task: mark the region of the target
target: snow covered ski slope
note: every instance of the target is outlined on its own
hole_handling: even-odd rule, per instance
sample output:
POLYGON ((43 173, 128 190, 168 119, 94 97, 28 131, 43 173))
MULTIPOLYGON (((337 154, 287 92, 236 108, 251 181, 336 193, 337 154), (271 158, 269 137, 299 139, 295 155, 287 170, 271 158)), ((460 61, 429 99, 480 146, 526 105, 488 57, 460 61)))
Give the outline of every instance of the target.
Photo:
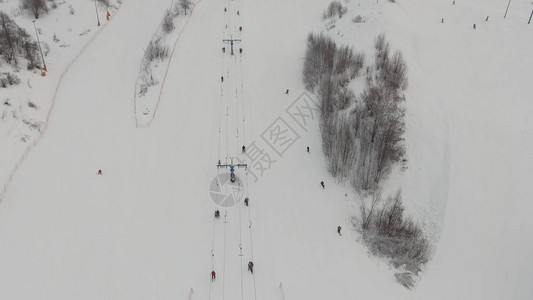
MULTIPOLYGON (((368 51, 376 34, 384 31, 394 48, 402 50, 408 63, 410 84, 407 92, 409 170, 397 184, 403 187, 406 207, 438 235, 435 254, 413 292, 398 285, 389 266, 369 254, 351 224, 355 207, 349 186, 337 185, 326 170, 316 118, 302 125, 288 115, 293 103, 313 98, 304 94, 301 71, 307 33, 322 30, 321 15, 330 0, 259 1, 239 0, 199 0, 177 44, 154 120, 148 128, 136 128, 132 95, 146 46, 171 3, 167 1, 124 1, 120 11, 74 64, 60 86, 47 134, 22 164, 0 206, 0 299, 427 299, 530 299, 532 295, 533 261, 529 195, 533 158, 531 89, 533 44, 530 31, 511 9, 506 21, 495 17, 501 5, 498 1, 444 2, 418 0, 393 4, 383 1, 352 1, 347 4, 351 15, 338 24, 337 40, 368 51), (248 163, 248 172, 238 167, 236 186, 222 181, 218 193, 236 195, 236 201, 223 203, 211 200, 213 179, 227 175, 228 169, 216 168, 220 164, 248 163), (288 143, 275 139, 276 129, 289 129, 288 143), (350 18, 360 13, 368 23, 354 25, 350 18), (234 56, 223 39, 235 39, 234 56), (248 261, 254 261, 254 274, 248 272, 248 261), (249 206, 244 205, 243 197, 250 197, 249 206), (220 209, 220 218, 214 218, 214 210, 220 209), (491 22, 482 23, 489 12, 491 22), (470 23, 479 23, 474 32, 470 23)), ((516 1, 522 12, 532 8, 526 2, 516 1)))

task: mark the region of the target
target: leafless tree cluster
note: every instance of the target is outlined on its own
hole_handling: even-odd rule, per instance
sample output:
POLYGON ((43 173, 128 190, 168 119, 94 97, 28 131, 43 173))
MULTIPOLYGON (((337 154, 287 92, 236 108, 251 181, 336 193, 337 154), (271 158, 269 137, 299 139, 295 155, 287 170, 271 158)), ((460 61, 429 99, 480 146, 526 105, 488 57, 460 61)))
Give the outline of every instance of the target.
POLYGON ((20 83, 20 78, 14 74, 7 72, 3 73, 0 73, 0 87, 5 88, 6 88, 10 85, 16 85, 20 83))
POLYGON ((308 90, 316 91, 320 97, 322 145, 329 164, 329 169, 335 177, 346 177, 352 170, 356 154, 355 141, 352 125, 355 120, 349 112, 356 102, 355 94, 348 87, 348 83, 359 75, 360 71, 364 64, 364 55, 360 53, 355 53, 351 47, 345 46, 338 47, 332 39, 326 36, 310 34, 307 40, 307 47, 303 72, 304 82, 308 90))
POLYGON ((20 0, 21 4, 24 9, 28 9, 34 16, 37 20, 39 18, 40 14, 44 12, 48 12, 48 9, 45 0, 20 0))
POLYGON ((28 61, 27 69, 32 69, 38 65, 38 48, 36 43, 31 39, 29 34, 23 29, 18 26, 7 14, 0 12, 0 56, 8 63, 18 68, 20 55, 28 61))
POLYGON ((388 172, 393 165, 401 161, 405 155, 405 147, 403 141, 403 135, 405 131, 405 122, 404 97, 401 91, 407 87, 407 67, 399 50, 391 58, 389 54, 390 48, 383 35, 379 35, 375 43, 376 55, 375 68, 369 68, 366 77, 366 87, 361 95, 359 103, 352 109, 351 114, 355 116, 354 125, 354 132, 358 151, 354 161, 355 173, 353 184, 356 189, 369 190, 375 189, 380 181, 388 172))
POLYGON ((341 2, 339 1, 332 1, 328 6, 326 10, 323 13, 323 19, 325 19, 333 17, 338 15, 340 19, 341 18, 347 13, 347 7, 343 6, 341 2))
POLYGON ((361 196, 360 210, 361 216, 359 225, 365 240, 372 252, 380 256, 388 258, 396 268, 402 268, 408 272, 398 275, 404 285, 412 285, 412 276, 417 275, 422 265, 427 262, 429 255, 429 245, 420 228, 410 218, 405 216, 400 193, 383 201, 379 185, 394 165, 403 160, 405 149, 403 138, 405 130, 405 115, 403 90, 407 87, 407 67, 401 53, 397 51, 391 55, 390 46, 382 34, 375 39, 375 64, 366 67, 365 82, 366 86, 358 98, 348 86, 351 80, 360 75, 360 71, 364 66, 364 54, 355 54, 350 47, 338 47, 333 40, 322 35, 309 34, 307 41, 307 48, 304 65, 303 79, 307 89, 317 93, 320 99, 322 145, 328 164, 329 170, 334 177, 342 181, 350 181, 351 185, 361 196))
POLYGON ((373 254, 387 258, 395 268, 403 268, 406 272, 401 274, 402 280, 398 279, 401 283, 410 288, 414 282, 412 276, 416 276, 420 271, 422 266, 428 261, 430 254, 430 247, 428 242, 419 226, 410 218, 404 215, 404 210, 400 191, 394 196, 388 198, 382 206, 378 208, 380 193, 375 193, 371 205, 362 204, 363 224, 363 237, 373 254))
POLYGON ((403 103, 405 99, 401 92, 407 85, 407 67, 400 52, 396 52, 391 59, 389 52, 390 47, 383 35, 378 36, 375 43, 376 53, 375 67, 367 69, 365 89, 358 99, 348 85, 351 80, 358 76, 364 64, 364 54, 355 54, 351 47, 339 47, 327 36, 310 34, 308 38, 303 75, 305 84, 308 89, 317 92, 321 100, 321 128, 323 140, 323 149, 328 160, 329 169, 333 176, 344 179, 349 179, 356 190, 373 190, 394 164, 400 161, 405 155, 403 136, 405 128, 403 103))
POLYGON ((355 53, 352 48, 347 46, 337 47, 336 43, 330 38, 322 34, 316 35, 312 33, 308 35, 303 74, 305 84, 307 89, 313 91, 318 87, 321 91, 321 86, 326 81, 331 80, 333 84, 344 86, 352 79, 359 75, 360 70, 363 66, 364 62, 364 54, 360 53, 355 53))
POLYGON ((152 74, 152 62, 156 60, 163 60, 169 56, 169 52, 168 47, 162 45, 161 39, 159 37, 157 40, 151 41, 145 51, 145 55, 142 62, 142 66, 139 83, 139 87, 138 92, 140 96, 144 96, 147 92, 150 87, 158 83, 154 78, 152 74))
POLYGON ((168 9, 163 20, 162 26, 163 30, 167 33, 169 33, 174 30, 175 27, 174 22, 174 18, 175 16, 173 11, 168 9))

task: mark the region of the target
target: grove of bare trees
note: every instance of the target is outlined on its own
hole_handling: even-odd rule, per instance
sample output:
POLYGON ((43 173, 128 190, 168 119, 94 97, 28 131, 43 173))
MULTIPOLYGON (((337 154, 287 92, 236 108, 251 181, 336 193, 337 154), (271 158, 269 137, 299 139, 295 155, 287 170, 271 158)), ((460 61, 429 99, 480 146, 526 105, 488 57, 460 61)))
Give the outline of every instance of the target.
MULTIPOLYGON (((405 215, 400 192, 396 196, 382 199, 380 185, 394 167, 404 162, 406 153, 404 141, 405 125, 405 97, 403 92, 407 87, 407 66, 400 51, 391 54, 390 45, 382 33, 377 37, 374 44, 375 56, 374 63, 366 66, 364 81, 365 86, 358 97, 348 86, 350 82, 361 75, 361 71, 365 66, 365 57, 363 53, 355 53, 350 46, 338 46, 329 36, 309 34, 303 69, 303 80, 307 89, 317 94, 320 100, 320 128, 322 139, 322 146, 330 173, 340 181, 348 181, 359 196, 360 202, 359 228, 363 234, 363 238, 373 253, 386 258, 396 267, 403 267, 409 274, 401 273, 402 283, 409 282, 410 274, 416 275, 429 256, 429 245, 418 225, 405 215)), ((336 4, 331 2, 332 12, 336 4)))
POLYGON ((18 68, 21 57, 26 59, 28 69, 32 69, 39 65, 38 52, 38 45, 33 41, 28 33, 17 25, 8 15, 3 12, 0 12, 0 57, 4 59, 8 63, 18 68))

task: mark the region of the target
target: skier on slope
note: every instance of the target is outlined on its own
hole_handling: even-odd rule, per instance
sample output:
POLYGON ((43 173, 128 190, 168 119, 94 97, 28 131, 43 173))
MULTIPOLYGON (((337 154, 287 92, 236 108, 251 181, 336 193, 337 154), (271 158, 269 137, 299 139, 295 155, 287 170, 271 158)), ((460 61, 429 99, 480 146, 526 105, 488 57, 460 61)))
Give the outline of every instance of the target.
POLYGON ((225 81, 224 80, 224 77, 222 75, 221 77, 221 82, 225 81))
POLYGON ((320 183, 323 188, 324 190, 325 188, 325 186, 324 181, 320 181, 322 182, 320 183))
POLYGON ((211 272, 211 277, 213 282, 216 278, 216 274, 214 270, 211 272))
POLYGON ((341 226, 338 226, 337 229, 338 234, 341 235, 341 226))
POLYGON ((249 261, 248 265, 248 269, 253 275, 253 271, 254 263, 252 261, 249 261))
POLYGON ((245 206, 248 206, 249 204, 249 199, 247 196, 244 201, 245 206))
POLYGON ((218 209, 217 209, 214 214, 215 218, 219 218, 220 217, 220 213, 218 209))
POLYGON ((246 150, 246 148, 243 144, 242 149, 243 154, 246 150))
POLYGON ((310 148, 311 147, 307 146, 307 152, 310 153, 310 148))
POLYGON ((289 89, 287 89, 285 93, 285 94, 289 94, 289 89))
POLYGON ((100 168, 98 171, 98 175, 102 175, 102 171, 100 168))

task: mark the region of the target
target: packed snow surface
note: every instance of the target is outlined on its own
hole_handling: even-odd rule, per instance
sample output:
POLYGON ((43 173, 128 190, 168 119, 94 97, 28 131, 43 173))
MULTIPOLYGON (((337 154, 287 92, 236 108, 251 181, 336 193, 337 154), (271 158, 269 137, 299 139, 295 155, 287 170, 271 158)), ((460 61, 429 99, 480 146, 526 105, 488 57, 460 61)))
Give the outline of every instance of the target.
POLYGON ((481 299, 533 299, 533 251, 531 186, 533 165, 533 55, 532 25, 527 25, 532 3, 514 0, 504 20, 506 1, 450 1, 349 1, 348 15, 337 21, 336 27, 326 31, 321 16, 329 0, 259 1, 235 0, 198 0, 177 43, 154 121, 146 128, 136 129, 133 94, 144 50, 162 20, 170 1, 124 1, 116 14, 73 63, 60 84, 46 133, 20 165, 0 204, 0 299, 481 299), (390 266, 369 254, 350 222, 357 208, 348 185, 337 185, 326 171, 316 118, 302 128, 286 112, 304 91, 301 73, 306 37, 310 31, 323 31, 369 55, 376 35, 384 31, 393 49, 401 49, 409 67, 406 141, 409 167, 401 178, 391 178, 391 185, 402 188, 407 211, 423 225, 434 242, 434 258, 427 264, 414 291, 397 284, 390 266), (217 207, 210 197, 209 188, 213 178, 228 171, 215 166, 249 160, 251 145, 256 145, 276 160, 256 178, 239 168, 236 172, 240 190, 235 194, 250 197, 250 206, 244 206, 240 197, 235 206, 217 207), (271 127, 285 122, 297 137, 287 150, 277 154, 267 143, 271 127), (222 39, 241 39, 234 47, 243 51, 232 56, 222 39), (250 259, 255 263, 253 276, 246 269, 250 259), (351 22, 356 15, 362 15, 366 23, 351 22), (221 219, 212 218, 216 208, 221 209, 221 219), (211 281, 211 270, 217 271, 216 281, 211 281), (342 225, 342 237, 335 231, 342 225))

